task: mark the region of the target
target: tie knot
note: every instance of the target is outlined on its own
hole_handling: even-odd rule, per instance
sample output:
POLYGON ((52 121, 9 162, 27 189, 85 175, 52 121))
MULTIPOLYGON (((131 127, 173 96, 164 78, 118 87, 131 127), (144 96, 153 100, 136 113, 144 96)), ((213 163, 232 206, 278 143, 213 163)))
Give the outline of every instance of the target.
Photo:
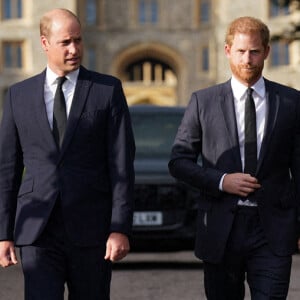
POLYGON ((62 87, 63 83, 65 82, 67 78, 64 76, 60 77, 57 77, 56 81, 57 79, 57 85, 58 87, 62 87))
POLYGON ((247 88, 247 91, 246 92, 248 97, 252 97, 253 89, 251 88, 247 88))

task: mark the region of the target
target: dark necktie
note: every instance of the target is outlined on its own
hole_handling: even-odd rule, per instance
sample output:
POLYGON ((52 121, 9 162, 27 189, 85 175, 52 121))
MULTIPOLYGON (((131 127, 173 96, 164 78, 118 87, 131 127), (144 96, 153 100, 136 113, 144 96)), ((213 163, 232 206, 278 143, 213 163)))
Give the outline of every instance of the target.
POLYGON ((247 90, 247 95, 245 103, 245 162, 244 173, 248 173, 254 176, 256 171, 257 165, 257 142, 256 119, 256 112, 254 100, 252 96, 253 89, 249 88, 247 90))
POLYGON ((67 120, 66 109, 66 105, 64 95, 62 90, 62 86, 66 79, 66 77, 58 77, 57 80, 57 87, 54 99, 53 120, 53 134, 56 142, 59 147, 60 147, 62 142, 66 126, 67 120))

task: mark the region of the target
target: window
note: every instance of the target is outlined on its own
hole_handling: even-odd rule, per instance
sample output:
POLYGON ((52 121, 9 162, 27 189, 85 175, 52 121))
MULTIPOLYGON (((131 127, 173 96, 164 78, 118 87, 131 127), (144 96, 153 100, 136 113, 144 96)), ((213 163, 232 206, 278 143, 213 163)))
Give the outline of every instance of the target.
POLYGON ((2 0, 2 19, 4 20, 9 19, 13 19, 22 18, 22 0, 2 0))
POLYGON ((96 70, 97 62, 96 57, 97 57, 95 48, 91 47, 90 46, 87 50, 87 67, 91 70, 96 70))
POLYGON ((202 50, 202 58, 201 56, 202 64, 201 62, 202 71, 208 71, 209 69, 209 48, 207 47, 203 47, 202 50))
POLYGON ((179 125, 183 115, 183 111, 155 111, 151 112, 151 110, 140 111, 136 111, 131 109, 131 116, 133 127, 137 150, 136 155, 136 159, 150 158, 163 158, 168 159, 172 145, 179 125))
POLYGON ((19 41, 16 41, 12 42, 3 42, 3 64, 4 68, 22 68, 23 66, 22 51, 23 47, 23 43, 19 41))
POLYGON ((199 15, 200 23, 206 23, 210 22, 211 6, 210 0, 200 0, 199 10, 199 15))
POLYGON ((83 26, 103 26, 104 17, 104 1, 106 0, 80 0, 82 1, 77 1, 78 8, 77 9, 77 14, 83 26))
POLYGON ((85 6, 86 12, 86 19, 85 21, 86 25, 96 25, 97 21, 97 7, 96 0, 86 0, 86 8, 85 6))
POLYGON ((148 23, 154 24, 158 22, 158 5, 157 0, 140 0, 139 3, 138 11, 139 13, 139 22, 142 24, 150 24, 148 23))
POLYGON ((290 1, 288 0, 270 0, 270 16, 274 17, 278 16, 287 15, 289 14, 289 5, 290 1))
POLYGON ((288 65, 290 61, 289 52, 289 45, 288 43, 284 41, 276 40, 277 41, 273 41, 271 45, 271 65, 273 66, 277 66, 288 65))

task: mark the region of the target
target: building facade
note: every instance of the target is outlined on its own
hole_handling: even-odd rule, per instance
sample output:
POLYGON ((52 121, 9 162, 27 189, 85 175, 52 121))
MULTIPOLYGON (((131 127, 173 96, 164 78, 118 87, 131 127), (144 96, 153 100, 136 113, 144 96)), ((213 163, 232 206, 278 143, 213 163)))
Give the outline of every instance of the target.
POLYGON ((85 48, 85 55, 83 63, 87 68, 119 77, 122 81, 129 105, 142 104, 149 104, 173 106, 178 105, 186 105, 192 91, 225 81, 229 78, 230 72, 224 52, 224 35, 228 23, 236 17, 248 15, 262 19, 270 28, 272 38, 270 56, 266 62, 264 77, 300 89, 300 0, 270 0, 250 1, 236 0, 233 6, 231 0, 50 0, 37 1, 33 0, 0 0, 0 98, 1 104, 8 86, 42 71, 45 67, 45 58, 39 41, 39 21, 42 14, 48 10, 59 7, 68 8, 78 15, 82 24, 85 48))

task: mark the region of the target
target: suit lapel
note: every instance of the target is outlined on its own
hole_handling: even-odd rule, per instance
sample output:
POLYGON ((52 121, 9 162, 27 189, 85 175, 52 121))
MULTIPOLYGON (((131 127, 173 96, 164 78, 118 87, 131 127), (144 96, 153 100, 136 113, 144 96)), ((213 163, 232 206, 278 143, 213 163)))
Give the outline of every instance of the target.
POLYGON ((76 128, 86 101, 87 99, 88 92, 92 83, 91 84, 90 76, 89 72, 85 68, 81 67, 80 70, 73 98, 71 108, 68 119, 67 126, 65 134, 60 153, 60 157, 62 157, 71 140, 76 128))
POLYGON ((41 130, 41 136, 43 136, 44 137, 46 141, 51 147, 56 148, 56 144, 54 140, 52 132, 47 115, 46 107, 44 99, 44 85, 46 73, 46 71, 44 71, 44 72, 37 76, 34 85, 35 92, 33 94, 32 92, 33 110, 34 110, 37 122, 41 130))
POLYGON ((266 99, 267 103, 266 118, 266 122, 264 131, 264 135, 259 156, 258 163, 257 172, 258 172, 262 164, 262 162, 264 158, 267 153, 268 146, 275 126, 278 113, 279 109, 280 99, 279 100, 279 95, 276 90, 275 87, 271 86, 271 82, 267 81, 269 80, 263 79, 265 80, 266 90, 266 99))
POLYGON ((227 81, 224 85, 224 89, 220 94, 220 103, 223 114, 224 122, 225 120, 226 133, 229 139, 231 151, 233 155, 232 156, 236 166, 240 170, 242 170, 241 158, 240 153, 238 134, 236 117, 234 105, 234 101, 233 94, 231 88, 230 81, 227 81))
MULTIPOLYGON (((231 90, 230 81, 224 84, 225 91, 224 96, 220 95, 221 101, 220 101, 226 126, 227 134, 229 138, 235 162, 239 169, 242 170, 242 166, 241 161, 239 143, 238 138, 237 125, 234 104, 233 95, 231 90)), ((266 86, 266 99, 267 103, 266 122, 264 131, 264 135, 258 160, 257 173, 258 173, 261 166, 264 158, 267 153, 268 147, 276 122, 280 102, 279 95, 276 90, 275 87, 271 86, 271 82, 265 79, 264 78, 266 86)))

